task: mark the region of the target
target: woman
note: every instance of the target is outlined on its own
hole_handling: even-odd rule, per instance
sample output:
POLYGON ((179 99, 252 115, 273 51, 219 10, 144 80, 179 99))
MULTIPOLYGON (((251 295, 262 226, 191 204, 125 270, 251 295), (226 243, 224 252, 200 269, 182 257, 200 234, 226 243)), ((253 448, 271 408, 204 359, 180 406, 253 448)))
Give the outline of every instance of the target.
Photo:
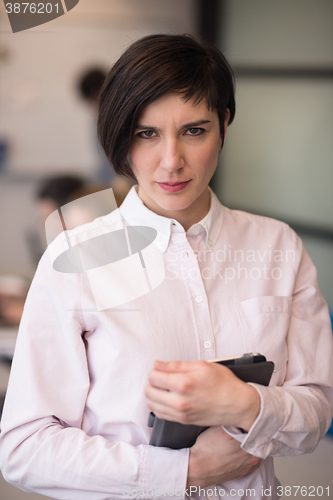
POLYGON ((107 78, 100 99, 99 134, 103 148, 117 173, 136 178, 138 185, 131 190, 120 209, 69 234, 71 244, 80 242, 85 263, 83 240, 126 227, 128 237, 131 227, 151 227, 157 235, 149 250, 128 255, 125 265, 113 262, 75 273, 55 271, 47 255, 42 259, 28 297, 17 346, 2 425, 1 462, 5 478, 19 487, 61 499, 170 498, 217 498, 228 495, 237 498, 276 498, 282 494, 274 473, 272 455, 293 455, 312 451, 330 425, 332 400, 332 338, 327 308, 318 289, 315 269, 297 236, 284 223, 224 208, 208 187, 229 124, 235 116, 232 72, 218 49, 200 43, 188 36, 153 35, 135 42, 117 61, 107 78), (200 435, 192 449, 174 450, 149 446, 150 430, 146 423, 150 409, 162 418, 212 427, 200 435), (233 356, 259 351, 276 364, 270 388, 242 382, 222 365, 205 363, 213 358, 233 356))

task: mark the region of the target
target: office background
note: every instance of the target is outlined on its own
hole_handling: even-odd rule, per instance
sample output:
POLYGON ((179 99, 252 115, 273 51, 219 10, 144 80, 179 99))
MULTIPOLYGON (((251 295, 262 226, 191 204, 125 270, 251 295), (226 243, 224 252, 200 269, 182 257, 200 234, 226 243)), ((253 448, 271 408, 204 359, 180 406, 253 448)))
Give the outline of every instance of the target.
MULTIPOLYGON (((13 34, 2 2, 0 8, 0 140, 8 151, 0 154, 0 275, 18 275, 30 279, 35 267, 27 242, 27 234, 38 223, 34 196, 39 180, 46 175, 71 173, 93 178, 99 158, 92 131, 95 119, 92 110, 80 99, 76 87, 80 73, 90 66, 101 66, 107 70, 131 42, 145 35, 158 32, 202 34, 213 41, 222 49, 234 69, 236 77, 236 117, 228 133, 212 185, 222 202, 227 206, 274 217, 287 222, 298 232, 317 267, 322 293, 333 310, 333 84, 333 2, 329 0, 156 0, 80 0, 77 6, 65 15, 45 25, 13 34)), ((313 455, 276 459, 277 474, 285 485, 313 485, 333 486, 330 469, 333 455, 333 438, 326 437, 313 455)), ((4 500, 35 499, 34 495, 21 492, 1 481, 0 495, 4 500)), ((5 390, 8 368, 0 365, 1 390, 5 390)))

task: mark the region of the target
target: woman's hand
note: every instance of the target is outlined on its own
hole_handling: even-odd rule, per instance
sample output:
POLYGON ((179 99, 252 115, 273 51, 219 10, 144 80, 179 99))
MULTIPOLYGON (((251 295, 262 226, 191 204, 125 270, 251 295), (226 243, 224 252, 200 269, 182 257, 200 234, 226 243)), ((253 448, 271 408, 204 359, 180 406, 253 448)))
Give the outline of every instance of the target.
POLYGON ((149 380, 145 392, 148 408, 154 412, 157 417, 186 424, 192 424, 208 426, 230 425, 238 427, 248 431, 258 415, 260 408, 260 398, 258 393, 252 386, 245 383, 235 376, 230 369, 217 363, 209 363, 205 361, 184 362, 178 361, 164 363, 156 360, 154 368, 149 375, 149 380))
POLYGON ((186 488, 195 487, 206 487, 243 477, 258 468, 260 464, 260 459, 249 454, 242 450, 239 443, 225 432, 221 427, 211 427, 202 433, 198 438, 194 446, 190 450, 187 483, 186 488))

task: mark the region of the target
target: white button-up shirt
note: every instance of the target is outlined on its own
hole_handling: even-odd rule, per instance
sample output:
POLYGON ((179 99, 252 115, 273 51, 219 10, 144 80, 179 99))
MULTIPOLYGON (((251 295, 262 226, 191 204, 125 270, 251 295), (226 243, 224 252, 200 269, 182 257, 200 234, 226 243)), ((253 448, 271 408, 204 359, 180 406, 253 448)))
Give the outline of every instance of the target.
MULTIPOLYGON (((113 307, 106 307, 115 291, 110 269, 101 267, 95 272, 60 272, 54 269, 50 251, 43 256, 29 292, 20 328, 1 425, 2 431, 0 441, 1 468, 6 479, 21 488, 60 499, 101 500, 121 498, 185 498, 189 449, 173 450, 149 446, 151 430, 147 425, 148 415, 144 391, 154 360, 207 360, 241 355, 246 352, 259 352, 276 364, 270 387, 254 385, 261 397, 260 414, 247 434, 232 427, 225 429, 241 443, 244 450, 263 459, 259 468, 243 478, 212 486, 210 491, 192 492, 192 498, 231 496, 236 499, 245 498, 249 489, 253 499, 267 498, 267 488, 272 488, 272 498, 277 498, 272 456, 295 455, 313 450, 330 425, 333 396, 333 362, 332 335, 327 307, 318 289, 316 271, 299 238, 288 226, 280 222, 223 207, 212 192, 210 211, 204 219, 186 232, 177 221, 159 216, 146 208, 133 188, 119 210, 80 228, 80 234, 102 234, 118 222, 120 214, 124 226, 149 226, 157 231, 153 252, 143 255, 160 256, 165 269, 154 282, 154 274, 147 264, 143 272, 150 283, 147 290, 136 291, 138 297, 113 307)), ((135 264, 141 260, 133 254, 130 267, 135 264)), ((119 290, 119 297, 126 297, 127 290, 119 290)))

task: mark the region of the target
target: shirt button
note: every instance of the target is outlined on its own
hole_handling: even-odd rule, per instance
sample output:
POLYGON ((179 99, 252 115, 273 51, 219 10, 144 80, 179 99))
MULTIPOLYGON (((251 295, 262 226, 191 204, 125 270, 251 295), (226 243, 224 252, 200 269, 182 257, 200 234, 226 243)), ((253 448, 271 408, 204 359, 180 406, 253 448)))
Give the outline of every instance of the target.
POLYGON ((166 248, 166 244, 163 242, 161 242, 160 245, 161 250, 164 250, 166 248))
POLYGON ((195 300, 197 303, 201 303, 203 300, 202 296, 197 296, 195 299, 195 300))
POLYGON ((248 446, 249 448, 253 448, 255 444, 254 441, 250 441, 249 443, 248 441, 248 446))
POLYGON ((207 493, 207 498, 211 500, 212 499, 215 497, 214 493, 209 491, 207 493))
POLYGON ((208 349, 211 347, 211 342, 210 341, 207 341, 204 343, 204 347, 208 349))

